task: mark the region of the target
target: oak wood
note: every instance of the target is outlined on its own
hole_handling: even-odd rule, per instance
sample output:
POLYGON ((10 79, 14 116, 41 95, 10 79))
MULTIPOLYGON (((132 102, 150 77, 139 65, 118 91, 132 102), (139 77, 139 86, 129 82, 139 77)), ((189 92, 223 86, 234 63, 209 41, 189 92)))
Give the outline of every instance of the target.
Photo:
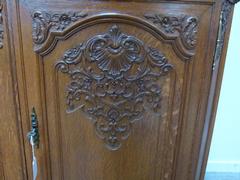
MULTIPOLYGON (((56 1, 42 0, 31 1, 27 0, 7 1, 8 12, 7 25, 11 31, 4 40, 4 49, 0 49, 0 55, 6 61, 1 61, 3 70, 9 73, 1 77, 1 82, 8 83, 10 90, 1 92, 4 98, 9 97, 1 111, 6 110, 10 113, 5 113, 3 118, 9 118, 9 122, 3 121, 4 131, 1 131, 0 157, 4 160, 0 162, 0 176, 9 179, 15 175, 10 174, 13 158, 18 165, 19 169, 15 169, 19 179, 32 179, 31 160, 31 148, 25 134, 30 130, 30 111, 35 106, 39 121, 40 146, 37 150, 38 168, 38 179, 79 179, 88 180, 103 179, 110 180, 117 179, 121 180, 134 179, 171 179, 182 180, 203 179, 207 156, 213 127, 226 51, 229 32, 231 24, 227 24, 224 49, 221 55, 221 60, 214 71, 212 70, 213 60, 215 53, 222 1, 207 0, 149 1, 138 0, 132 1, 112 1, 60 0, 56 1), (131 132, 128 138, 121 141, 121 147, 113 148, 114 144, 103 140, 96 135, 94 124, 90 119, 90 113, 83 110, 72 107, 66 102, 69 83, 75 80, 70 77, 71 71, 64 71, 64 67, 70 66, 76 70, 83 65, 79 63, 72 63, 66 59, 67 51, 82 43, 85 58, 90 52, 88 44, 96 39, 110 37, 110 33, 118 29, 116 42, 123 42, 127 36, 135 46, 142 47, 140 55, 145 53, 144 63, 147 58, 151 60, 151 52, 148 48, 153 48, 163 56, 157 58, 160 63, 161 57, 166 57, 170 69, 166 74, 158 76, 157 80, 149 79, 161 88, 161 100, 157 110, 161 115, 156 115, 149 103, 146 107, 142 119, 134 121, 131 132), (10 133, 14 131, 12 142, 7 146, 8 138, 2 142, 3 133, 10 133), (161 24, 175 21, 177 29, 172 30, 161 24), (5 156, 10 149, 15 153, 13 157, 5 156), (214 101, 212 109, 207 109, 212 97, 214 101), (206 119, 207 113, 211 113, 211 119, 206 119), (175 18, 162 20, 162 16, 175 18), (190 31, 185 25, 190 22, 190 31), (124 35, 123 39, 119 38, 119 34, 124 35), (77 16, 74 12, 81 13, 77 16)), ((101 68, 108 68, 97 63, 89 63, 85 62, 84 66, 90 66, 94 71, 99 73, 101 68)), ((136 72, 139 62, 130 68, 132 73, 136 72)), ((145 63, 152 71, 157 70, 145 63)), ((134 106, 128 99, 127 105, 134 106)), ((122 66, 121 72, 128 71, 122 66)), ((75 98, 71 103, 79 103, 75 98)), ((162 64, 157 71, 161 73, 162 64)), ((98 120, 98 115, 92 115, 98 120)), ((106 75, 113 77, 111 73, 106 75)), ((108 67, 109 73, 112 69, 108 67)))
POLYGON ((0 1, 0 6, 2 6, 1 11, 1 17, 2 19, 1 24, 3 28, 3 33, 1 37, 2 45, 0 51, 0 95, 1 93, 0 100, 1 104, 0 105, 0 180, 8 180, 12 179, 21 180, 27 179, 27 173, 23 143, 22 144, 23 139, 20 118, 19 114, 18 97, 18 90, 16 78, 15 63, 14 52, 13 51, 14 47, 12 41, 13 40, 11 34, 12 29, 10 24, 9 7, 4 1, 0 1))

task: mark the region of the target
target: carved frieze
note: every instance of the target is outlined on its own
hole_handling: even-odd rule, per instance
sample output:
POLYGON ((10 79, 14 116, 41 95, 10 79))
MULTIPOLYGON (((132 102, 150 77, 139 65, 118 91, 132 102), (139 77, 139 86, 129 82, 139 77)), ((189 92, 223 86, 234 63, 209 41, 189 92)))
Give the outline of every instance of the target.
POLYGON ((87 13, 83 12, 77 12, 57 13, 53 13, 47 12, 37 11, 32 14, 32 20, 33 18, 32 25, 32 31, 33 40, 36 45, 44 43, 44 42, 47 38, 49 34, 49 32, 57 32, 62 31, 72 24, 78 20, 87 16, 87 13))
POLYGON ((67 87, 66 105, 68 114, 79 110, 85 112, 88 118, 94 120, 95 129, 98 136, 103 139, 107 147, 111 150, 115 150, 119 149, 121 145, 121 141, 125 139, 129 136, 133 122, 143 118, 146 111, 151 111, 159 116, 161 107, 162 90, 160 86, 159 80, 174 68, 169 62, 162 52, 146 45, 141 40, 134 36, 123 33, 117 25, 113 25, 106 33, 94 36, 85 42, 78 45, 74 48, 67 50, 62 58, 56 63, 56 69, 69 77, 69 83, 67 87))
POLYGON ((0 0, 0 48, 3 48, 3 40, 4 36, 3 21, 3 14, 2 16, 3 6, 2 1, 0 0))
POLYGON ((103 13, 89 16, 88 18, 84 18, 89 15, 82 11, 78 12, 56 13, 40 11, 35 11, 32 15, 33 22, 32 23, 32 33, 34 45, 34 51, 41 54, 46 54, 51 51, 51 50, 59 39, 70 37, 74 29, 81 29, 82 26, 87 27, 104 22, 115 23, 128 21, 132 23, 130 24, 144 29, 149 32, 154 36, 158 36, 159 40, 172 45, 173 49, 180 58, 184 60, 188 60, 192 58, 195 54, 195 50, 197 39, 198 23, 198 19, 195 17, 184 15, 175 16, 173 15, 149 14, 149 13, 144 15, 144 18, 139 18, 135 16, 117 13, 103 13))
POLYGON ((150 14, 145 14, 144 17, 155 25, 162 31, 163 31, 171 36, 180 37, 183 46, 187 49, 192 50, 195 48, 197 40, 198 23, 198 19, 195 17, 184 15, 177 16, 171 15, 165 15, 154 13, 150 14))

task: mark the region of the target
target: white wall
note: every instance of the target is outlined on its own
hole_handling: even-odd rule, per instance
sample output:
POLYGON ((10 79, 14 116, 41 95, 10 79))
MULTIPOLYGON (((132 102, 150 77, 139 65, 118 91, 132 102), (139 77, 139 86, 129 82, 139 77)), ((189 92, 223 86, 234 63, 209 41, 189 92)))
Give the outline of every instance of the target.
POLYGON ((235 7, 233 22, 231 31, 227 57, 224 74, 221 92, 219 104, 215 126, 213 136, 210 152, 207 169, 208 172, 240 172, 240 1, 235 7))

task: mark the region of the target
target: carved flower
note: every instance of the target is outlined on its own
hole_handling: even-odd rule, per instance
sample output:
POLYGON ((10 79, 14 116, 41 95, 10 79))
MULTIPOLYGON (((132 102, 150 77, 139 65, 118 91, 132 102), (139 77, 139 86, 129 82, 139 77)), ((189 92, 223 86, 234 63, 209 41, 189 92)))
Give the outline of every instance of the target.
POLYGON ((68 12, 70 13, 57 14, 53 15, 52 20, 53 22, 54 20, 57 24, 56 28, 58 29, 56 30, 64 30, 67 26, 73 22, 77 21, 78 19, 83 18, 87 16, 87 13, 83 12, 68 12))
POLYGON ((149 20, 151 20, 154 24, 158 24, 162 29, 163 30, 167 33, 173 33, 181 31, 181 24, 184 20, 185 17, 179 16, 181 17, 171 16, 166 16, 159 14, 146 14, 143 16, 149 20))
POLYGON ((56 24, 55 25, 56 30, 60 30, 61 31, 65 29, 72 21, 71 22, 71 17, 67 14, 54 14, 52 18, 52 22, 56 24))

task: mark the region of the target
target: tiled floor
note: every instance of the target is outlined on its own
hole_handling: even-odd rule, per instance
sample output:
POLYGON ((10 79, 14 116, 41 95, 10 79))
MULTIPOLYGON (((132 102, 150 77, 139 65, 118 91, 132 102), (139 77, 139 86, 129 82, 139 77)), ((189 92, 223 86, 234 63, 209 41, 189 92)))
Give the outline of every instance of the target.
POLYGON ((205 180, 240 180, 240 173, 222 173, 216 172, 218 173, 212 172, 207 172, 205 176, 205 180))

